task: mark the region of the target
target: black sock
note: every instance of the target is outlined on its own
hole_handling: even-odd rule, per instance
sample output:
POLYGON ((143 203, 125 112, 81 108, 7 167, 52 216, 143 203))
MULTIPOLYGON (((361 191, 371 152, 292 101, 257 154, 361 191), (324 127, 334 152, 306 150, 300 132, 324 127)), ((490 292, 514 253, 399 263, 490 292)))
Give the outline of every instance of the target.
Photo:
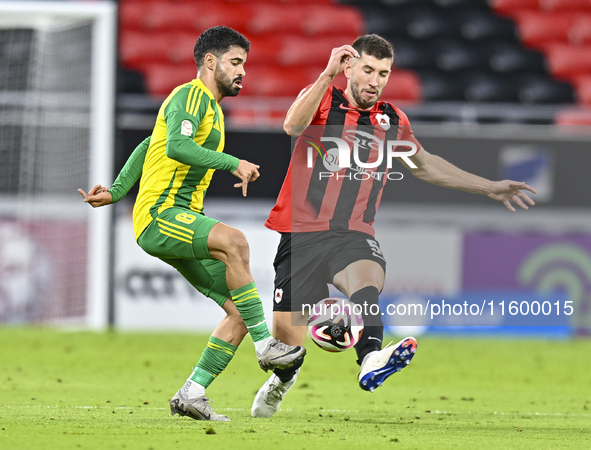
POLYGON ((358 342, 355 346, 358 358, 357 363, 360 364, 368 353, 381 350, 383 337, 383 324, 380 311, 376 314, 371 314, 372 310, 374 313, 379 311, 374 305, 379 305, 379 292, 377 288, 372 286, 368 286, 359 290, 351 295, 350 299, 353 303, 358 304, 363 306, 364 330, 358 342))
POLYGON ((274 369, 274 374, 278 376, 282 383, 285 383, 291 380, 295 374, 295 372, 303 365, 304 358, 302 357, 297 360, 292 366, 284 369, 274 369))

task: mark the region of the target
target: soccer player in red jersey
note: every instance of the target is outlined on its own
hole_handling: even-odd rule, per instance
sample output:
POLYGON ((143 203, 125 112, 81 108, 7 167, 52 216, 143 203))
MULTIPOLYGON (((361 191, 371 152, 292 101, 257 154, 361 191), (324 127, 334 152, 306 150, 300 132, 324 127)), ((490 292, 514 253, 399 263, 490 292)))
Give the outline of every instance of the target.
MULTIPOLYGON (((385 184, 393 175, 389 161, 394 154, 419 179, 441 186, 484 195, 501 202, 511 211, 516 211, 511 202, 524 209, 535 204, 525 191, 536 192, 525 183, 506 180, 493 182, 460 169, 441 158, 427 152, 415 138, 406 115, 391 103, 378 101, 388 81, 394 57, 392 44, 377 35, 366 35, 356 39, 354 43, 333 49, 326 68, 315 82, 302 91, 289 109, 283 128, 290 136, 298 136, 285 180, 276 203, 264 225, 282 234, 275 261, 275 292, 273 322, 273 335, 289 345, 302 345, 307 331, 302 305, 306 302, 313 304, 329 295, 327 283, 331 283, 356 304, 377 306, 385 275, 385 262, 372 226, 385 184), (348 81, 345 90, 333 85, 334 78, 343 71, 348 81), (342 152, 342 144, 348 142, 350 155, 342 152), (396 148, 382 144, 397 140, 396 148)), ((410 336, 393 346, 382 349, 383 329, 381 314, 369 314, 370 308, 364 308, 365 331, 355 347, 360 365, 359 383, 361 388, 370 391, 380 386, 389 376, 405 367, 411 360, 416 349, 416 340, 410 336)), ((277 411, 284 397, 297 379, 301 362, 287 369, 276 370, 257 393, 251 410, 253 417, 269 417, 277 411)))

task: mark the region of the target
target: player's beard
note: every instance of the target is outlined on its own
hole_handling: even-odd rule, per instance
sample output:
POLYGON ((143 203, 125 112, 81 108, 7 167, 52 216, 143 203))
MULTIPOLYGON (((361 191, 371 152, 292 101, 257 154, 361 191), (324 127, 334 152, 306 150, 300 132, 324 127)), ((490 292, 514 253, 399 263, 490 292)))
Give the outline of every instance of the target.
POLYGON ((233 80, 224 72, 218 64, 214 75, 214 79, 219 92, 220 92, 223 98, 228 96, 233 97, 238 95, 241 89, 234 87, 234 82, 242 79, 238 77, 233 80))
POLYGON ((355 81, 354 77, 351 77, 351 94, 356 103, 360 109, 368 109, 372 107, 379 98, 381 94, 381 92, 377 94, 375 100, 368 101, 364 101, 361 96, 361 89, 359 88, 359 84, 355 81))

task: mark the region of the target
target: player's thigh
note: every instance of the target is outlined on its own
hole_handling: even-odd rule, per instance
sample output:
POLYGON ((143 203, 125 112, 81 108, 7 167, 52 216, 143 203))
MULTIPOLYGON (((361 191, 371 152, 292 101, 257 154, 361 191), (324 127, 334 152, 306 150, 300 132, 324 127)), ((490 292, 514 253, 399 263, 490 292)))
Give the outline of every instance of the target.
POLYGON ((160 258, 199 259, 212 259, 207 243, 210 231, 219 221, 183 208, 173 207, 165 210, 158 214, 139 237, 138 243, 147 253, 160 258))
MULTIPOLYGON (((306 324, 308 307, 329 296, 325 266, 322 262, 320 256, 322 251, 309 247, 306 255, 304 255, 304 248, 296 248, 296 258, 292 250, 293 241, 291 234, 283 234, 279 244, 274 263, 275 274, 274 285, 274 295, 273 308, 274 312, 289 312, 289 320, 282 320, 280 326, 301 326, 306 324), (303 263, 307 260, 308 264, 303 263)), ((296 242, 297 247, 303 242, 296 242)))
POLYGON ((230 297, 225 277, 226 267, 222 262, 212 259, 207 246, 207 240, 209 232, 218 221, 182 208, 173 207, 162 212, 151 222, 138 239, 138 244, 149 254, 162 260, 176 269, 200 292, 213 299, 221 306, 230 297))
POLYGON ((204 295, 212 299, 222 307, 228 298, 230 298, 230 293, 226 283, 226 267, 223 262, 215 260, 199 260, 167 258, 161 259, 175 268, 196 289, 204 295))
POLYGON ((342 292, 349 297, 364 287, 375 286, 380 293, 384 284, 385 273, 381 266, 376 262, 371 260, 360 260, 351 263, 346 267, 333 276, 333 284, 342 292))
POLYGON ((329 265, 329 275, 333 284, 346 295, 350 296, 355 292, 367 286, 376 286, 380 292, 384 283, 386 263, 378 241, 368 234, 355 231, 344 231, 335 234, 329 265))

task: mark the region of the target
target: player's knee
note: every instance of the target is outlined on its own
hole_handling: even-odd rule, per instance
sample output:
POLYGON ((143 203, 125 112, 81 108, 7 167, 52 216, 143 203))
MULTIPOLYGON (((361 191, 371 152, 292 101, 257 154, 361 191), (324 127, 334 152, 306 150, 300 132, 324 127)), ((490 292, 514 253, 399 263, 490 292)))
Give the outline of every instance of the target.
POLYGON ((241 231, 233 229, 231 233, 229 233, 228 244, 229 249, 228 252, 229 258, 237 261, 243 264, 249 264, 249 254, 250 254, 248 242, 245 235, 241 231))

